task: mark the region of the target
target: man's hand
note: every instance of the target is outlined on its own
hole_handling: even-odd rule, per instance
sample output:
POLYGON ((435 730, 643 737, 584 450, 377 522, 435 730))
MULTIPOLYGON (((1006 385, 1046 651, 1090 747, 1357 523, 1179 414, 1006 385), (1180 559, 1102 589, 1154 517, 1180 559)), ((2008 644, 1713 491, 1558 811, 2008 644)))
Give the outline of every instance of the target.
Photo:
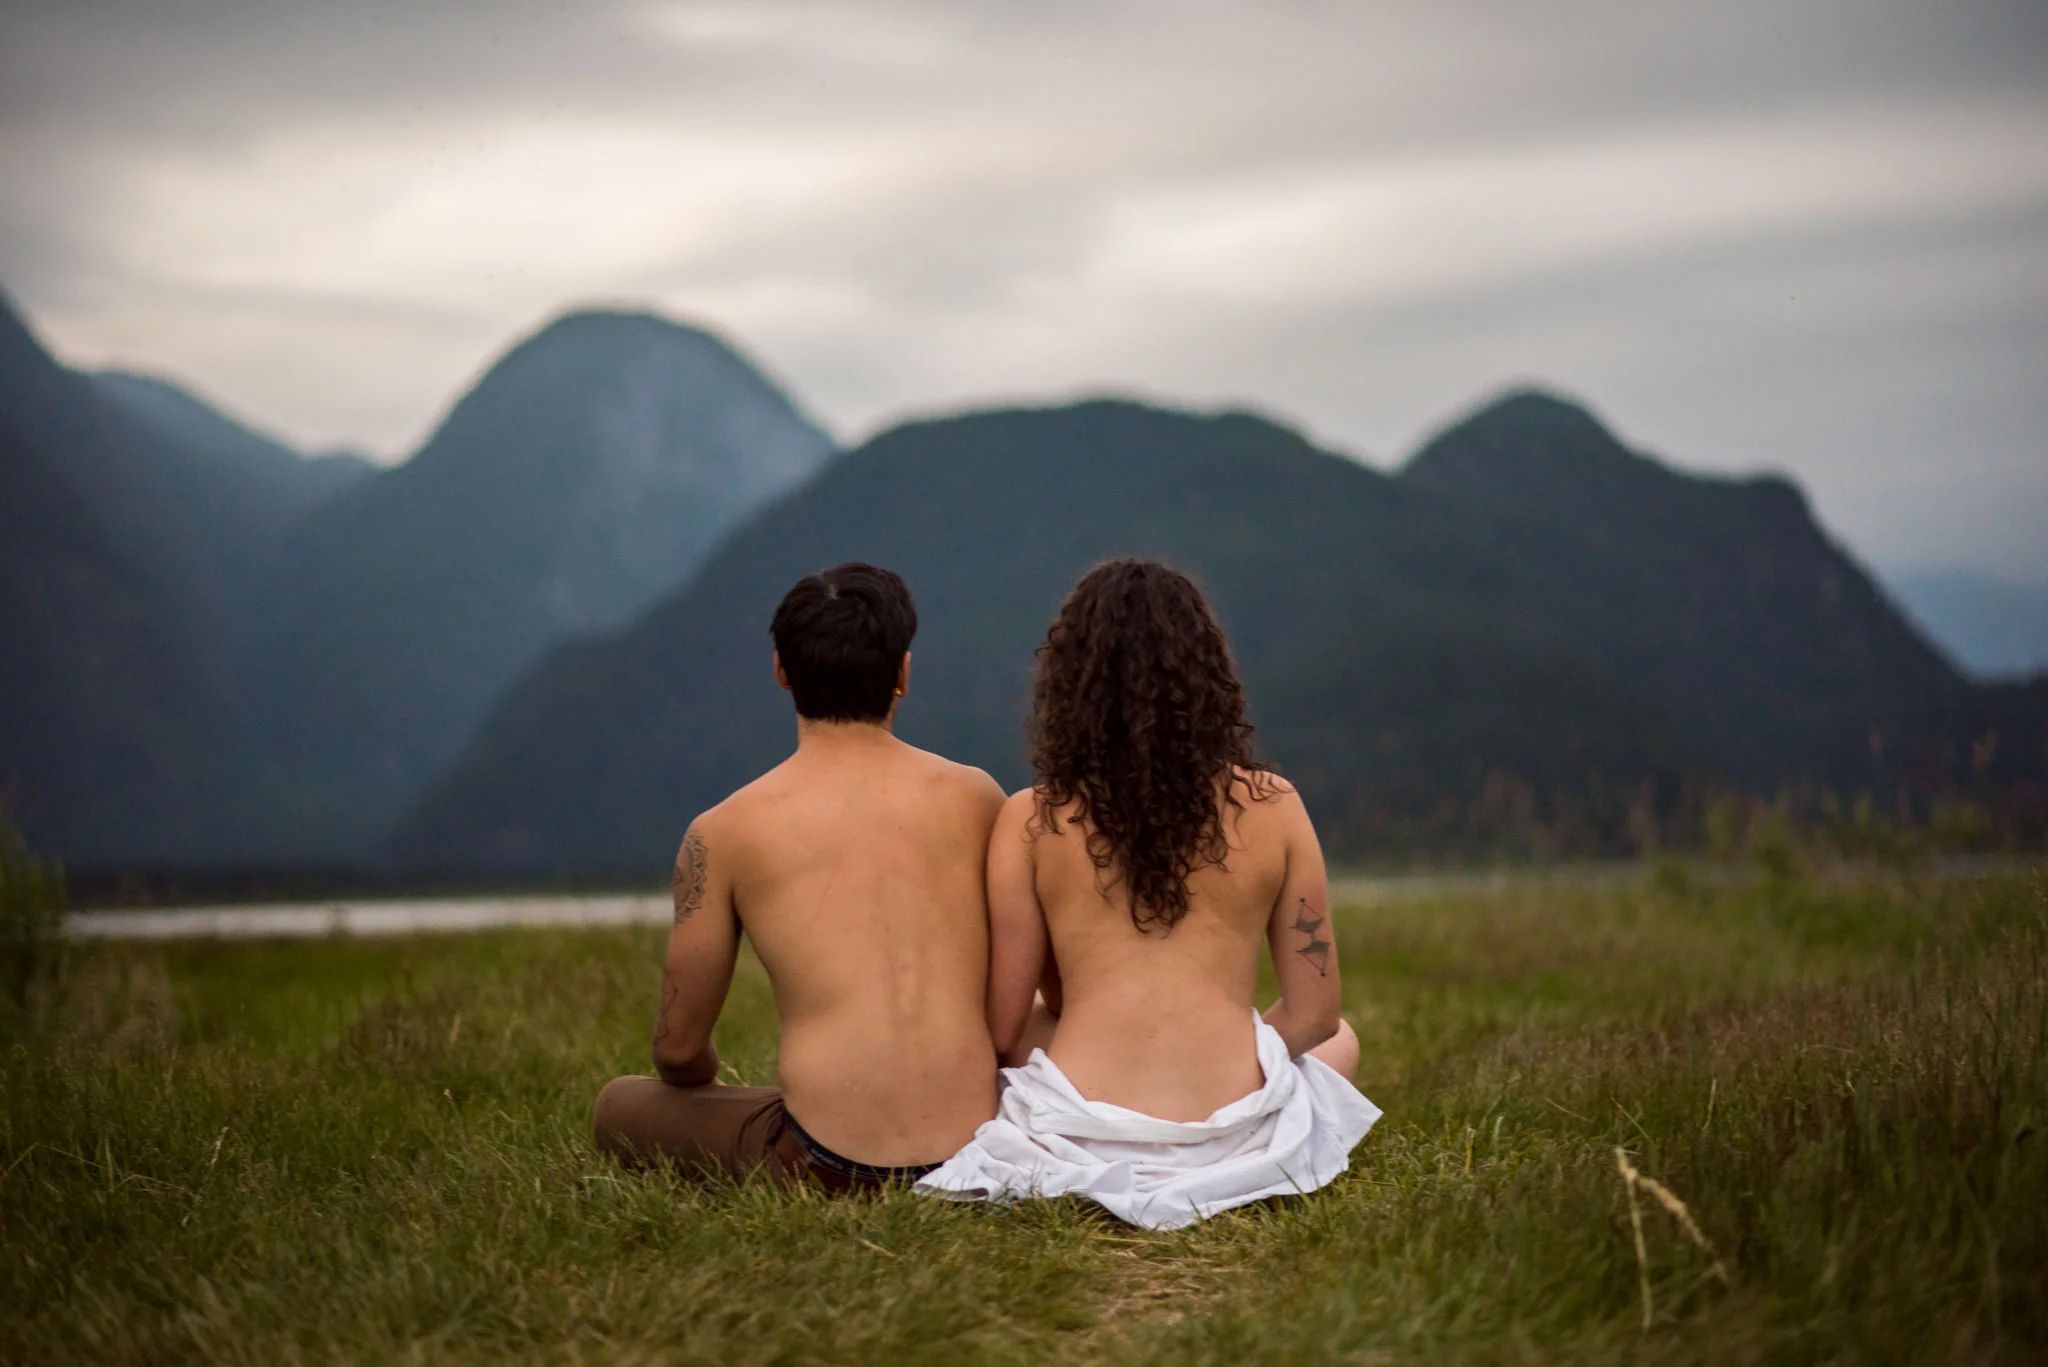
POLYGON ((680 1057, 670 1043, 678 1034, 676 1020, 680 991, 672 975, 665 968, 663 978, 663 993, 652 1041, 653 1062, 657 1076, 670 1085, 681 1087, 705 1085, 717 1082, 719 1058, 714 1044, 708 1041, 694 1054, 680 1057))

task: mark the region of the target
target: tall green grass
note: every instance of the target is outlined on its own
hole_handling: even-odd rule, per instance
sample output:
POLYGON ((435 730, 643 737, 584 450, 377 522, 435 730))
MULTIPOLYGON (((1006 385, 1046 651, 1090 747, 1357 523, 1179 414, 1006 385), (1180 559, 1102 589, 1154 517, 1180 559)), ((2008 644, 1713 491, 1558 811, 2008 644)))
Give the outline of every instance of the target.
POLYGON ((64 882, 61 867, 34 856, 17 830, 0 815, 0 1029, 23 1029, 38 1004, 36 998, 60 976, 65 947, 63 942, 64 882))
MULTIPOLYGON (((1732 887, 1663 878, 1639 887, 1543 888, 1343 909, 1347 1012, 1365 1044, 1364 1088, 1388 1113, 1333 1188, 1166 1235, 1129 1230, 1070 1202, 987 1210, 893 1196, 861 1203, 615 1170, 588 1145, 588 1104, 605 1078, 642 1066, 658 932, 524 932, 404 941, 96 947, 77 956, 61 998, 0 1057, 0 1358, 18 1361, 1174 1361, 2039 1361, 2048 1351, 2048 897, 2041 882, 1732 887), (1642 1257, 1615 1151, 1682 1202, 1713 1257, 1645 1187, 1636 1189, 1642 1257)), ((746 1081, 773 1075, 773 1003, 748 960, 721 1025, 720 1049, 746 1081)))

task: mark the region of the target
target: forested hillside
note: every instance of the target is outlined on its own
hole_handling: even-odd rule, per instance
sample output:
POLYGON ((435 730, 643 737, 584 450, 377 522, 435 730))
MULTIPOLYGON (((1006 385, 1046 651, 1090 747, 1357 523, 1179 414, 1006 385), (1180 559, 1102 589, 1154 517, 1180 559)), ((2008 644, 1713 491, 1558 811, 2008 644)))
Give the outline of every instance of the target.
MULTIPOLYGON (((1691 478, 1624 449, 1584 410, 1542 394, 1514 394, 1447 431, 1393 479, 1311 446, 1291 431, 1250 415, 1198 417, 1122 403, 982 413, 909 425, 881 435, 735 533, 689 588, 621 634, 566 646, 512 694, 482 736, 402 828, 396 853, 419 868, 617 873, 657 867, 689 816, 786 754, 794 732, 788 702, 769 680, 766 624, 779 595, 802 573, 849 558, 869 559, 903 572, 921 603, 914 686, 900 717, 904 737, 1023 783, 1021 722, 1032 652, 1064 591, 1090 563, 1114 554, 1156 554, 1192 572, 1210 591, 1239 652, 1264 748, 1301 783, 1338 851, 1477 847, 1536 822, 1598 843, 1634 803, 1668 804, 1686 784, 1796 781, 1889 788, 1907 763, 1941 762, 2005 714, 1919 640, 1783 481, 1691 478)), ((2002 775, 2039 774, 2039 745, 2013 748, 2002 775)))
POLYGON ((78 374, 58 364, 0 299, 0 795, 37 845, 77 862, 151 864, 182 859, 259 816, 265 799, 263 765, 240 700, 240 679, 267 560, 287 525, 333 484, 332 473, 219 420, 220 443, 193 439, 192 427, 158 421, 140 383, 78 374))

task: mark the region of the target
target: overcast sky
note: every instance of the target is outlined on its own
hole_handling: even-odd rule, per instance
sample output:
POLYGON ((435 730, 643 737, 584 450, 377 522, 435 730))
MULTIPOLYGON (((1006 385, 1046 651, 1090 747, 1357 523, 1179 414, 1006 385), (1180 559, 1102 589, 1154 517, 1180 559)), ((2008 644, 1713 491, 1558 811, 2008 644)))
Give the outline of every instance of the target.
POLYGON ((1115 390, 1197 407, 1248 405, 1296 423, 1322 442, 1383 465, 1500 385, 1536 379, 1585 399, 1630 441, 1695 468, 1792 472, 1839 535, 1885 570, 1955 563, 2048 582, 2048 5, 2035 0, 1725 0, 1712 4, 1260 0, 646 3, 12 0, 0 14, 0 282, 64 360, 163 372, 296 443, 406 455, 496 352, 564 306, 595 301, 650 306, 721 330, 848 442, 908 413, 1115 390))

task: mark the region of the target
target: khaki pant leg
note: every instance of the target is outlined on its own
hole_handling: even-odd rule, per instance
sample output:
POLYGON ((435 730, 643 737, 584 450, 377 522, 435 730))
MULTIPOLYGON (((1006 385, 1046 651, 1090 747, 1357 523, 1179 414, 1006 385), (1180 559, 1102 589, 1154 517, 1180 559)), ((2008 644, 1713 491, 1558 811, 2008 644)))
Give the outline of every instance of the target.
POLYGON ((624 1076, 609 1082, 597 1099, 592 1122, 596 1147, 633 1167, 664 1159, 686 1169, 716 1169, 737 1178, 765 1165, 779 1171, 784 1165, 775 1145, 784 1128, 782 1094, 779 1088, 718 1085, 676 1087, 649 1076, 624 1076))

